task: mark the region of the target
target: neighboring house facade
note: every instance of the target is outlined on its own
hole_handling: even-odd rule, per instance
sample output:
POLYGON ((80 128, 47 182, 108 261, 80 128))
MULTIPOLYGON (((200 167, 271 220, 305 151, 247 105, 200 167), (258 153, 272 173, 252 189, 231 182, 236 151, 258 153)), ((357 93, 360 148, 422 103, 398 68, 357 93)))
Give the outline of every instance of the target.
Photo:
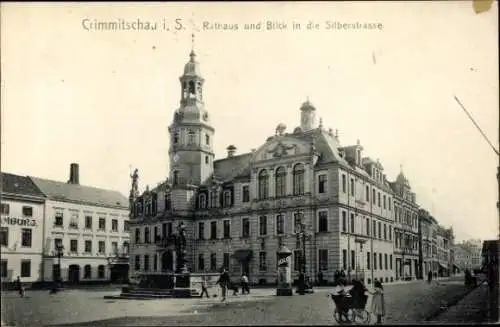
POLYGON ((482 249, 483 245, 482 241, 477 239, 469 240, 454 245, 455 259, 455 263, 461 270, 470 269, 468 270, 480 269, 482 266, 482 249))
POLYGON ((114 281, 126 280, 128 276, 128 246, 129 242, 128 221, 128 200, 120 192, 79 185, 79 173, 77 164, 71 164, 69 181, 66 183, 34 177, 29 177, 46 197, 45 208, 45 224, 43 253, 44 281, 48 282, 58 278, 69 283, 114 281))
POLYGON ((438 226, 438 222, 436 220, 428 211, 424 209, 420 209, 418 213, 419 225, 419 231, 421 243, 420 250, 421 274, 425 279, 431 271, 433 275, 437 274, 438 261, 437 252, 437 244, 436 231, 438 226))
POLYGON ((1 173, 1 208, 0 233, 1 255, 1 284, 12 283, 19 276, 22 282, 37 282, 43 280, 42 260, 44 216, 44 196, 33 182, 27 177, 6 173, 1 173))

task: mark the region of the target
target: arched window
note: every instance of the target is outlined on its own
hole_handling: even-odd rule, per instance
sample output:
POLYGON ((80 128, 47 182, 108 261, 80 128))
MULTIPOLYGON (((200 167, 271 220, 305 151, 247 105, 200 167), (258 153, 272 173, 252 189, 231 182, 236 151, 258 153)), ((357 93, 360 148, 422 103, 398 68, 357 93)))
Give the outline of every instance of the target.
POLYGON ((190 98, 194 97, 195 93, 195 85, 194 81, 189 81, 189 96, 190 98))
POLYGON ((103 265, 99 265, 98 268, 98 278, 100 279, 104 279, 105 277, 105 266, 103 265))
POLYGON ((276 170, 275 177, 275 196, 277 197, 281 197, 286 195, 286 171, 284 167, 280 167, 276 170))
POLYGON ((299 163, 294 166, 293 171, 293 194, 296 195, 303 195, 304 193, 304 174, 305 168, 304 170, 304 165, 300 163, 299 163))
POLYGON ((91 278, 91 266, 89 265, 85 265, 84 268, 84 278, 89 279, 91 278))
POLYGON ((260 172, 258 177, 259 189, 259 199, 266 199, 268 198, 269 188, 268 190, 269 179, 268 181, 269 177, 267 171, 265 169, 260 172))
POLYGON ((232 203, 231 198, 231 191, 227 190, 225 192, 224 190, 223 203, 223 207, 230 207, 232 203))
POLYGON ((193 131, 189 131, 188 134, 188 144, 196 144, 196 133, 193 131))
POLYGON ((150 243, 150 234, 149 227, 145 227, 144 234, 144 242, 146 243, 150 243))
POLYGON ((276 234, 279 235, 280 235, 284 234, 284 215, 282 214, 278 214, 276 217, 276 234))
POLYGON ((205 209, 206 207, 206 195, 204 194, 200 194, 199 197, 199 208, 201 209, 205 209))

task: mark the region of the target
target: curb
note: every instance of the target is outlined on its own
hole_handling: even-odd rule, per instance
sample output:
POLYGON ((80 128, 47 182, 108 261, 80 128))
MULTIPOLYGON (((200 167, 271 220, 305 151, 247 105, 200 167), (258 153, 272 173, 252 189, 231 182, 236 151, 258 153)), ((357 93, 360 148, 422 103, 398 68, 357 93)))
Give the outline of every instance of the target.
POLYGON ((468 289, 462 294, 453 299, 447 303, 448 305, 444 308, 441 307, 432 313, 426 318, 423 320, 427 322, 434 320, 435 319, 440 315, 447 311, 450 307, 452 307, 456 305, 466 297, 473 292, 483 284, 487 281, 485 280, 484 280, 479 283, 476 287, 468 289))

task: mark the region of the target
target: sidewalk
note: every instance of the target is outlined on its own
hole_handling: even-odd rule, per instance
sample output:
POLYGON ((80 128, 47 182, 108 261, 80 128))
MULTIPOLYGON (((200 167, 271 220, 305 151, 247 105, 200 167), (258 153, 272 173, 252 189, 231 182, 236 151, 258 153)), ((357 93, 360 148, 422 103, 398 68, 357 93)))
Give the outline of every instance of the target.
POLYGON ((448 324, 467 323, 486 323, 488 316, 488 288, 487 283, 483 283, 470 293, 463 299, 455 305, 451 307, 428 323, 448 324))

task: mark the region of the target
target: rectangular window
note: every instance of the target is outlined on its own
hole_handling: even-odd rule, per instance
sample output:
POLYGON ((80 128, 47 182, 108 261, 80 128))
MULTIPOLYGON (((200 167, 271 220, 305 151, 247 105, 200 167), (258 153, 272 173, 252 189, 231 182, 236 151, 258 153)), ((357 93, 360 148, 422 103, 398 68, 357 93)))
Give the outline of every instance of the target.
POLYGON ((130 229, 129 221, 125 220, 124 223, 124 232, 128 232, 130 229))
POLYGON ((365 199, 368 203, 369 199, 369 187, 370 186, 366 185, 365 190, 365 199))
POLYGON ((372 203, 375 204, 376 202, 376 190, 374 189, 372 189, 372 203))
POLYGON ((204 238, 204 232, 205 234, 204 229, 205 223, 203 222, 199 222, 198 225, 198 239, 203 240, 204 238))
POLYGON ((1 214, 8 215, 10 211, 10 207, 9 204, 3 203, 1 205, 1 214))
POLYGON ((350 216, 350 231, 351 233, 355 233, 355 226, 354 213, 351 213, 350 216))
POLYGON ((230 253, 224 253, 223 256, 223 267, 227 269, 228 270, 230 270, 230 253))
POLYGON ((370 252, 367 252, 367 257, 366 255, 367 263, 367 269, 371 269, 371 259, 370 261, 371 256, 370 252))
POLYGON ((32 230, 30 229, 22 229, 22 247, 29 247, 29 249, 32 245, 32 230))
POLYGON ((169 193, 165 194, 164 203, 165 201, 165 210, 171 210, 171 195, 172 194, 169 193))
POLYGON ((383 258, 382 253, 379 253, 379 269, 382 270, 383 268, 383 260, 382 262, 383 258))
POLYGON ((368 218, 366 220, 366 235, 369 236, 370 236, 370 222, 368 218))
POLYGON ((1 262, 0 267, 0 277, 2 278, 6 278, 8 277, 7 270, 8 272, 7 266, 8 268, 8 261, 3 259, 0 262, 1 262))
POLYGON ((112 254, 116 256, 118 255, 118 243, 114 241, 111 243, 112 249, 112 254))
POLYGON ((70 252, 73 253, 77 253, 78 251, 78 241, 73 239, 74 240, 70 240, 70 252))
POLYGON ((387 227, 385 223, 383 226, 383 232, 384 240, 387 240, 387 227))
POLYGON ((59 209, 55 212, 55 218, 54 225, 60 227, 64 226, 63 225, 63 211, 59 209))
POLYGON ((136 228, 135 231, 135 242, 136 244, 140 244, 140 228, 136 228))
POLYGON ((104 254, 105 252, 105 242, 103 241, 99 241, 98 244, 98 251, 100 254, 104 254))
POLYGON ((354 180, 352 177, 350 180, 350 192, 351 196, 354 196, 355 194, 355 185, 354 180))
POLYGON ((318 176, 318 193, 326 193, 327 185, 327 175, 323 174, 318 176))
POLYGON ((223 236, 225 239, 230 238, 230 220, 224 220, 223 223, 223 236))
POLYGON ((22 209, 23 216, 30 217, 34 216, 33 215, 33 208, 30 206, 23 206, 22 209))
POLYGON ((346 175, 344 174, 342 174, 342 192, 345 193, 346 193, 346 186, 347 188, 346 181, 346 175))
POLYGON ((88 229, 92 229, 92 216, 85 216, 85 228, 88 229))
POLYGON ((342 211, 342 230, 343 232, 347 232, 347 213, 344 211, 342 211))
POLYGON ((92 241, 90 240, 85 240, 85 252, 87 253, 91 253, 92 251, 92 241))
POLYGON ((250 223, 249 218, 243 218, 242 221, 242 237, 250 237, 250 223))
POLYGON ((153 257, 153 270, 156 271, 158 270, 158 257, 159 256, 155 255, 153 257))
POLYGON ((300 269, 301 251, 299 250, 295 250, 293 251, 294 261, 294 265, 293 269, 296 271, 299 271, 300 269))
POLYGON ((63 242, 61 238, 55 238, 54 241, 54 250, 57 251, 57 249, 62 248, 62 246, 63 242))
POLYGON ((74 211, 72 211, 71 214, 71 216, 69 224, 69 228, 76 229, 78 229, 78 219, 79 215, 78 212, 74 211))
POLYGON ((21 260, 21 277, 31 277, 31 260, 21 260))
POLYGON ((388 237, 389 235, 389 240, 392 240, 392 226, 389 226, 389 232, 388 235, 389 233, 388 237))
POLYGON ((266 252, 259 252, 259 271, 267 271, 267 263, 266 252))
POLYGON ((245 203, 250 201, 249 187, 250 186, 246 185, 242 187, 242 202, 246 202, 245 203))
POLYGON ((149 271, 150 261, 149 255, 144 255, 144 271, 149 271))
POLYGON ((0 245, 8 247, 8 227, 0 227, 0 245))
POLYGON ((377 270, 377 253, 375 252, 373 252, 373 269, 376 270, 377 270))
POLYGON ((378 238, 381 239, 382 237, 382 233, 381 229, 382 231, 381 226, 381 222, 378 222, 378 238))
POLYGON ((260 216, 259 219, 259 234, 260 236, 264 236, 267 235, 267 216, 260 216))
POLYGON ((118 232, 118 220, 116 219, 112 219, 112 231, 114 232, 118 232))
POLYGON ((223 207, 230 207, 232 204, 232 198, 231 191, 224 191, 223 194, 223 207))
POLYGON ((105 218, 101 218, 103 217, 99 218, 99 230, 104 231, 105 229, 106 222, 105 218))
POLYGON ((384 254, 384 263, 386 264, 384 264, 386 271, 388 268, 388 255, 386 254, 384 254))
POLYGON ((392 254, 390 255, 389 256, 389 262, 390 268, 392 271, 393 267, 393 258, 392 254))
POLYGON ((217 260, 216 253, 211 253, 210 256, 210 270, 212 271, 216 271, 217 269, 217 260))
POLYGON ((204 254, 200 253, 199 255, 198 253, 198 270, 201 271, 205 270, 205 267, 204 254))
POLYGON ((377 201, 378 199, 377 204, 379 208, 381 205, 381 196, 379 191, 377 194, 377 201))
POLYGON ((141 256, 137 255, 136 254, 134 262, 134 266, 135 270, 140 270, 140 257, 141 256))
POLYGON ((347 250, 343 249, 342 252, 342 262, 343 270, 347 270, 347 263, 348 265, 347 258, 347 250))
POLYGON ((217 239, 217 221, 212 221, 210 225, 210 238, 213 239, 217 239))
POLYGON ((205 135, 205 143, 206 145, 210 145, 210 136, 209 135, 205 135))
POLYGON ((391 199, 389 196, 388 201, 388 210, 391 211, 392 210, 391 207, 391 199))
POLYGON ((322 271, 327 271, 328 269, 328 250, 326 249, 319 249, 318 253, 319 265, 319 270, 322 271))
POLYGON ((156 226, 154 228, 154 243, 156 243, 160 241, 161 241, 161 237, 159 228, 160 227, 156 226))
POLYGON ((280 235, 284 234, 284 217, 282 214, 278 214, 276 217, 276 234, 279 235, 280 235))
POLYGON ((328 232, 328 212, 326 211, 319 211, 318 214, 318 232, 328 232))
POLYGON ((383 195, 383 208, 386 209, 386 195, 383 195))
POLYGON ((354 250, 351 250, 351 269, 354 270, 355 268, 355 263, 356 255, 354 250))

